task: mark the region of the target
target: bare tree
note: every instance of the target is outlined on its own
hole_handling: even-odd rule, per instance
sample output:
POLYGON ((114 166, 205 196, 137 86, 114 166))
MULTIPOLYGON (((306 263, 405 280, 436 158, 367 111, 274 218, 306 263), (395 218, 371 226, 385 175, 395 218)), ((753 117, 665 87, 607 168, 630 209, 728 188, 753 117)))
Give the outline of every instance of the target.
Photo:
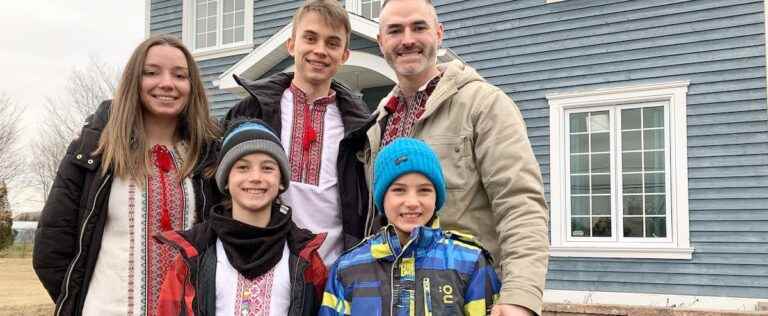
POLYGON ((9 97, 4 94, 0 94, 0 186, 4 186, 17 178, 22 174, 24 165, 23 163, 24 159, 18 154, 18 145, 20 137, 20 128, 19 121, 22 114, 21 108, 14 104, 9 97))
POLYGON ((34 176, 34 181, 40 189, 45 200, 55 177, 59 164, 65 153, 68 145, 79 134, 82 123, 87 116, 94 112, 97 106, 104 100, 111 99, 116 88, 119 74, 118 68, 110 66, 92 57, 89 63, 85 68, 73 69, 69 76, 64 95, 55 97, 48 97, 43 112, 44 118, 39 129, 40 134, 37 140, 33 145, 34 157, 31 162, 32 172, 34 176))

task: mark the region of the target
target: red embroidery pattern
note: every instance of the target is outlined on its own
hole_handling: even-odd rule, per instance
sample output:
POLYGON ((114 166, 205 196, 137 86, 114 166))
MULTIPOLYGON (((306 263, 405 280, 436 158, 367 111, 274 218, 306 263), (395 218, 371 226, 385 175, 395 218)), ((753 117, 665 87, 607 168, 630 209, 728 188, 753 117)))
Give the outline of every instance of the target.
POLYGON ((235 315, 246 316, 255 316, 270 315, 271 292, 274 278, 274 269, 256 278, 249 280, 238 274, 237 288, 235 296, 235 307, 234 311, 235 315))
POLYGON ((134 280, 135 268, 134 258, 133 254, 135 253, 135 235, 134 231, 135 225, 135 203, 136 185, 134 181, 130 181, 128 193, 129 195, 128 199, 129 203, 128 205, 129 211, 128 217, 129 221, 129 248, 128 279, 128 311, 129 315, 133 315, 134 307, 134 288, 135 284, 134 280))
POLYGON ((394 96, 390 99, 384 108, 392 115, 387 123, 382 139, 382 146, 387 145, 395 139, 399 137, 411 135, 413 126, 420 117, 424 113, 427 100, 434 90, 440 80, 440 76, 437 76, 428 83, 425 89, 417 91, 415 95, 411 97, 406 97, 402 95, 394 96))
POLYGON ((297 87, 292 84, 289 89, 293 95, 293 121, 290 151, 291 181, 319 186, 321 159, 322 161, 322 150, 325 113, 328 105, 335 103, 335 92, 332 91, 331 95, 317 99, 310 104, 306 98, 306 94, 297 87))
POLYGON ((173 266, 174 252, 170 246, 158 243, 151 237, 167 229, 179 230, 184 228, 185 195, 177 168, 173 163, 173 158, 165 147, 153 149, 151 176, 147 176, 147 208, 146 233, 145 238, 147 246, 145 250, 146 260, 146 272, 145 277, 147 315, 154 315, 163 279, 168 269, 173 266))

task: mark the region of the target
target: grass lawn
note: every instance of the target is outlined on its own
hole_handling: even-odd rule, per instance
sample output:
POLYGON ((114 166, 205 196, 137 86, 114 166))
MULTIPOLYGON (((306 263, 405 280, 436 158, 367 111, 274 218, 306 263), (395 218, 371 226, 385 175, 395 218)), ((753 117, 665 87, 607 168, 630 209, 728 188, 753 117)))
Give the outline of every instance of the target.
POLYGON ((53 311, 53 304, 47 293, 42 286, 32 268, 32 261, 31 257, 32 249, 31 245, 14 245, 9 248, 0 252, 0 315, 51 315, 53 311))

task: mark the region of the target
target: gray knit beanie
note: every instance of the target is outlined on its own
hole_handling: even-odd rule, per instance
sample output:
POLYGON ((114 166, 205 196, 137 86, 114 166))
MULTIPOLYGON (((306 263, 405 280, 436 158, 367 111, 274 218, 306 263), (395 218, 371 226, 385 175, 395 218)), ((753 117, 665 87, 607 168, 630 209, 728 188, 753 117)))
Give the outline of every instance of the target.
POLYGON ((281 144, 280 139, 272 129, 267 124, 260 120, 256 119, 245 120, 234 122, 225 133, 221 148, 219 161, 215 176, 216 182, 219 189, 222 193, 227 194, 227 187, 229 173, 234 163, 244 156, 254 153, 263 153, 268 155, 277 161, 281 175, 281 181, 282 189, 279 190, 280 194, 287 189, 290 181, 290 169, 287 156, 281 144))

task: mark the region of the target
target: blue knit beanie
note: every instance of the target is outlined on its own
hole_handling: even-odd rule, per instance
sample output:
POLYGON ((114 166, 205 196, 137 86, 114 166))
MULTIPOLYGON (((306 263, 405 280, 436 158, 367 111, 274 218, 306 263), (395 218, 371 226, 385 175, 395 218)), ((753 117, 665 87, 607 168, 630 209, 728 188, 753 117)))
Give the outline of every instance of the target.
POLYGON ((376 206, 380 213, 384 211, 383 204, 384 196, 390 186, 395 180, 404 175, 410 173, 420 173, 429 179, 435 187, 436 194, 435 213, 443 206, 446 198, 446 193, 445 182, 441 166, 437 156, 427 144, 420 140, 412 138, 398 138, 380 151, 374 163, 373 197, 376 206))

